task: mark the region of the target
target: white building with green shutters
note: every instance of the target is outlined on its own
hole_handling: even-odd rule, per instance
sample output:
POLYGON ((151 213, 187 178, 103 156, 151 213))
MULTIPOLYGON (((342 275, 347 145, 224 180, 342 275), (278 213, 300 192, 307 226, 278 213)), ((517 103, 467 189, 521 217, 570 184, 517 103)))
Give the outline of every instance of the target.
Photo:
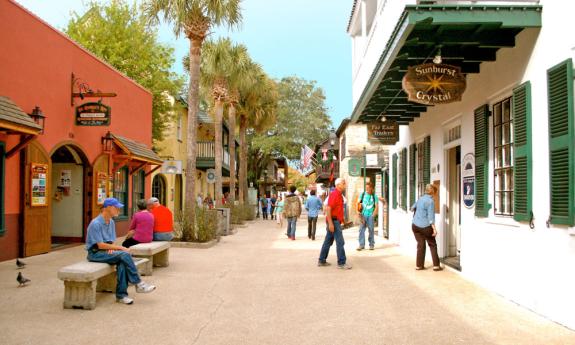
POLYGON ((440 188, 436 200, 436 218, 438 249, 443 262, 471 280, 519 304, 568 327, 575 329, 575 194, 575 126, 573 76, 575 41, 573 17, 575 2, 551 0, 531 1, 465 1, 355 0, 347 29, 352 40, 353 110, 351 122, 395 121, 400 124, 399 141, 390 149, 389 190, 389 238, 409 254, 415 256, 416 244, 412 231, 410 205, 422 194, 425 183, 434 183, 440 188), (421 69, 416 74, 415 66, 456 66, 464 76, 465 87, 438 77, 438 69, 428 79, 421 69), (425 95, 452 90, 450 102, 437 99, 426 104, 425 95), (408 72, 416 75, 413 79, 403 80, 408 72), (414 86, 411 99, 405 91, 414 86), (457 92, 461 92, 461 100, 455 101, 457 92))

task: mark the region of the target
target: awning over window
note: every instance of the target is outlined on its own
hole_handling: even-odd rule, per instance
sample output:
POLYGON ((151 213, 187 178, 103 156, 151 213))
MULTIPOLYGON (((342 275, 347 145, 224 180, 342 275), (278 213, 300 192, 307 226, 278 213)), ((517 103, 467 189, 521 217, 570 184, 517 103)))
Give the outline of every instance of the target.
POLYGON ((20 108, 9 98, 4 96, 0 96, 0 129, 15 134, 26 134, 37 135, 42 130, 41 126, 35 123, 31 117, 20 108))
POLYGON ((115 144, 132 160, 136 160, 157 165, 162 165, 163 161, 155 152, 150 149, 144 144, 134 141, 118 135, 112 134, 115 144))
POLYGON ((427 106, 409 101, 406 94, 402 89, 402 79, 410 66, 431 62, 440 47, 443 63, 460 66, 464 74, 479 73, 479 67, 482 61, 495 61, 498 48, 515 46, 515 36, 525 28, 532 27, 541 27, 541 5, 416 5, 406 7, 395 28, 352 114, 352 122, 361 122, 365 123, 375 121, 381 116, 405 125, 427 110, 427 106))

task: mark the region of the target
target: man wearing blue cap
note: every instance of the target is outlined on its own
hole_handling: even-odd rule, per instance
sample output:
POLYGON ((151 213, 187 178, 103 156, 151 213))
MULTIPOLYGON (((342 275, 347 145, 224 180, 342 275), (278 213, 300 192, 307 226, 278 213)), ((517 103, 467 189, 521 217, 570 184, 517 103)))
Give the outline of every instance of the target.
POLYGON ((156 287, 146 283, 141 280, 128 248, 114 244, 116 237, 115 224, 113 218, 117 216, 124 205, 114 198, 107 198, 104 201, 100 215, 92 220, 88 226, 86 242, 86 249, 88 252, 87 260, 94 262, 100 262, 117 265, 117 279, 116 296, 117 302, 125 304, 133 304, 133 299, 129 298, 127 292, 128 284, 132 284, 136 285, 136 292, 141 293, 148 293, 154 291, 156 287))

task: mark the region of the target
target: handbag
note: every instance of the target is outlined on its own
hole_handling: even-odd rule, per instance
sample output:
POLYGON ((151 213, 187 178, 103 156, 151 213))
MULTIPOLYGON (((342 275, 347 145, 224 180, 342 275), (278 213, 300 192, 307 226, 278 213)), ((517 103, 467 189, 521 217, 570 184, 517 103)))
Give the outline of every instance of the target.
POLYGON ((360 197, 357 205, 357 212, 360 213, 362 212, 363 208, 362 202, 363 200, 364 192, 363 192, 360 197))

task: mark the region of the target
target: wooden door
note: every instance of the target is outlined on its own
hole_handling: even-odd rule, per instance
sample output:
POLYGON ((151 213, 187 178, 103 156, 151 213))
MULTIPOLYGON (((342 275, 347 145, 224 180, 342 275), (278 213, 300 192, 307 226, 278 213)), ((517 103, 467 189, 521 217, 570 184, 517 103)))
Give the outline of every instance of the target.
POLYGON ((49 252, 51 248, 51 231, 50 227, 51 221, 51 200, 52 196, 51 187, 51 162, 50 158, 44 149, 37 141, 32 141, 26 149, 24 189, 24 218, 23 241, 23 256, 30 256, 49 252), (32 205, 32 164, 43 164, 47 165, 47 169, 45 179, 45 190, 46 204, 42 206, 36 206, 32 205))

